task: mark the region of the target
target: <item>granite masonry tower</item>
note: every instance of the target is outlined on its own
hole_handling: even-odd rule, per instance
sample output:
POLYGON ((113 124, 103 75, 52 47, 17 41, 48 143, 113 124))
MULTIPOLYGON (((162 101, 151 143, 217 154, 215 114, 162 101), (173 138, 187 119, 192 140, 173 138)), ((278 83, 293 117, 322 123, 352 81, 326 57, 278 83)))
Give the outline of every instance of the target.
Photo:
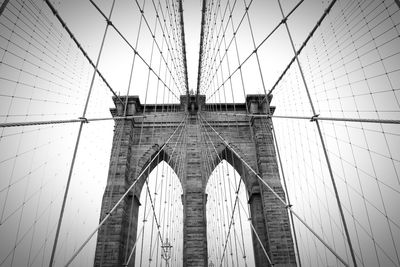
MULTIPOLYGON (((183 207, 183 266, 208 266, 207 241, 206 195, 205 190, 212 171, 206 167, 205 161, 213 161, 216 167, 220 161, 225 160, 231 164, 240 175, 248 192, 251 221, 260 240, 251 232, 256 267, 270 266, 260 243, 262 243, 274 266, 296 267, 294 248, 290 226, 288 212, 277 197, 243 164, 243 160, 285 200, 285 196, 279 176, 277 159, 269 119, 265 116, 243 116, 247 114, 262 114, 273 113, 274 108, 269 106, 268 101, 262 101, 264 95, 247 95, 245 103, 239 104, 222 103, 217 105, 205 103, 205 95, 185 95, 180 97, 180 104, 150 105, 142 105, 137 96, 121 97, 122 101, 128 103, 126 115, 133 118, 115 120, 114 136, 107 185, 104 193, 100 220, 104 217, 112 205, 117 202, 139 175, 143 172, 141 177, 104 226, 99 230, 95 258, 94 266, 124 266, 136 239, 138 228, 138 216, 140 194, 147 176, 156 165, 163 160, 168 163, 178 176, 183 189, 182 201, 183 207), (182 140, 177 133, 165 144, 167 140, 177 127, 181 127, 180 133, 185 136, 182 140), (215 152, 212 159, 206 152, 209 145, 215 152), (228 144, 224 143, 212 129, 219 133, 228 144), (178 165, 183 167, 177 170, 178 165), (145 113, 146 118, 141 117, 145 113)), ((114 117, 124 116, 124 106, 114 98, 115 107, 110 111, 114 117)), ((128 266, 134 266, 135 261, 132 257, 128 266)))

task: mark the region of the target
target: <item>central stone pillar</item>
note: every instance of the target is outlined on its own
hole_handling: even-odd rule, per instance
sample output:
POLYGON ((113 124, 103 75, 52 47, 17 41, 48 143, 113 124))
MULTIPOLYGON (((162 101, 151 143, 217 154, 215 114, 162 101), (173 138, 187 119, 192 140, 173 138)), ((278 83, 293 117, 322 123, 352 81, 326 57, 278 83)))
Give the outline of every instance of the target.
POLYGON ((186 148, 185 175, 183 200, 184 216, 183 243, 184 241, 183 252, 183 266, 207 266, 208 264, 207 246, 206 213, 206 200, 204 180, 203 176, 204 170, 201 145, 200 139, 199 126, 197 122, 197 114, 193 114, 189 116, 186 128, 187 134, 186 148))
MULTIPOLYGON (((218 131, 252 167, 264 181, 268 183, 283 200, 285 196, 280 180, 274 144, 269 119, 264 116, 257 116, 248 121, 247 117, 241 116, 230 120, 214 111, 214 104, 206 105, 204 95, 182 95, 180 104, 142 105, 137 96, 128 96, 127 115, 133 115, 154 114, 145 120, 139 117, 126 120, 116 120, 107 184, 103 198, 100 221, 106 216, 111 208, 125 193, 141 171, 149 164, 148 173, 156 166, 155 162, 150 164, 156 155, 161 159, 174 161, 173 168, 178 175, 183 188, 182 202, 183 206, 183 266, 208 266, 207 236, 206 199, 205 189, 210 170, 206 168, 208 162, 207 153, 209 144, 202 139, 199 113, 207 117, 218 131), (176 136, 162 151, 158 150, 170 136, 174 130, 174 125, 178 126, 185 119, 181 140, 176 136)), ((294 250, 287 210, 274 194, 258 181, 258 178, 243 166, 239 158, 233 159, 233 155, 224 155, 243 176, 248 191, 251 215, 254 252, 256 267, 269 266, 266 254, 268 254, 273 266, 296 267, 294 250)), ((122 201, 107 222, 99 229, 94 265, 103 267, 124 266, 131 252, 133 256, 127 266, 134 266, 135 262, 133 248, 136 241, 140 193, 144 182, 144 176, 134 189, 122 201)), ((239 104, 222 103, 231 114, 242 113, 265 114, 269 111, 274 112, 262 95, 248 95, 245 103, 239 104)), ((111 109, 112 116, 120 117, 125 113, 124 105, 114 97, 116 108, 111 109)), ((222 143, 215 148, 226 151, 222 143)), ((215 140, 221 141, 215 135, 215 140)))

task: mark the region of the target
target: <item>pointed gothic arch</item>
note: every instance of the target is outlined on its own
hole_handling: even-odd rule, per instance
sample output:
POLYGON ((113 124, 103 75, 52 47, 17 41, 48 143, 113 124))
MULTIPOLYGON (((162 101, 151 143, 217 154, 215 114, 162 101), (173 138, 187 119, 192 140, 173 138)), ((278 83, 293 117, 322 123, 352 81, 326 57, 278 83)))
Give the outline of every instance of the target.
MULTIPOLYGON (((237 146, 234 153, 229 146, 228 146, 220 142, 220 143, 216 144, 216 153, 213 153, 212 164, 213 168, 208 175, 208 178, 217 166, 224 160, 230 164, 235 170, 243 181, 247 191, 248 195, 250 195, 254 192, 260 192, 259 182, 255 175, 244 165, 242 159, 247 162, 253 162, 252 155, 247 155, 241 152, 237 146)), ((256 169, 256 166, 251 166, 255 169, 256 169)))
POLYGON ((137 177, 141 173, 143 173, 143 177, 140 178, 134 188, 134 193, 139 199, 145 182, 150 173, 162 162, 165 162, 174 171, 178 178, 182 184, 181 173, 179 169, 177 158, 179 156, 169 144, 161 145, 155 144, 149 148, 140 156, 135 169, 139 170, 141 171, 131 172, 130 176, 130 180, 133 181, 135 176, 137 177))
MULTIPOLYGON (((287 210, 271 191, 262 186, 259 180, 267 181, 282 199, 286 198, 280 181, 272 134, 267 126, 268 118, 256 117, 250 120, 246 117, 226 119, 217 113, 206 112, 205 96, 198 95, 198 111, 188 112, 188 96, 181 96, 181 104, 177 106, 178 111, 161 116, 162 105, 149 108, 147 113, 153 113, 154 117, 148 121, 144 119, 116 120, 116 127, 110 165, 109 180, 103 198, 103 203, 100 220, 108 213, 107 202, 115 203, 127 190, 137 175, 145 170, 151 172, 160 160, 166 160, 178 175, 182 185, 183 193, 181 198, 184 212, 183 225, 183 266, 208 266, 207 222, 206 209, 207 198, 205 192, 207 181, 213 169, 204 167, 210 159, 216 165, 225 159, 240 174, 248 192, 252 226, 255 266, 269 266, 267 258, 275 265, 293 267, 296 263, 287 210), (200 121, 203 117, 195 112, 204 113, 213 126, 202 127, 200 121), (173 136, 179 128, 185 139, 180 139, 181 135, 173 136), (221 135, 228 141, 221 142, 221 135), (118 135, 123 139, 119 143, 118 135), (182 168, 177 167, 178 161, 182 168), (170 140, 165 146, 161 145, 170 140), (267 257, 265 251, 271 256, 267 257), (180 158, 175 157, 175 152, 180 158), (143 142, 139 142, 143 136, 143 142), (208 153, 211 147, 212 153, 208 153)), ((139 199, 144 183, 144 178, 138 184, 122 202, 111 218, 99 231, 96 250, 95 266, 115 266, 124 264, 129 250, 134 245, 137 234, 138 211, 140 203, 139 199), (129 222, 134 224, 129 228, 129 222)), ((246 112, 246 106, 250 106, 251 112, 258 112, 268 107, 265 103, 259 103, 259 95, 251 95, 246 98, 247 104, 235 105, 227 104, 232 112, 246 112)), ((128 115, 141 115, 144 110, 137 97, 128 97, 128 115)), ((122 116, 123 106, 115 100, 117 108, 112 111, 113 116, 122 116)))
POLYGON ((248 208, 248 192, 244 180, 233 165, 223 158, 218 164, 214 166, 206 186, 207 202, 206 208, 207 214, 207 236, 208 240, 213 240, 217 239, 218 244, 222 243, 225 246, 215 248, 209 247, 209 257, 212 262, 217 265, 223 265, 232 263, 235 266, 254 266, 255 262, 252 240, 248 238, 243 238, 252 235, 252 229, 249 220, 250 216, 248 208), (215 220, 219 221, 223 226, 215 226, 215 220), (229 231, 229 236, 226 232, 229 231))
POLYGON ((138 219, 135 251, 130 251, 136 255, 131 259, 135 262, 135 266, 140 266, 144 265, 153 266, 158 266, 163 261, 161 247, 163 242, 167 240, 172 245, 170 264, 175 266, 177 262, 181 262, 183 253, 183 240, 182 236, 183 230, 183 207, 181 197, 183 191, 181 182, 173 168, 171 167, 170 160, 161 156, 159 161, 155 161, 157 165, 152 168, 147 177, 143 180, 146 184, 143 185, 139 198, 141 204, 138 208, 138 219), (143 247, 150 249, 142 249, 143 247))

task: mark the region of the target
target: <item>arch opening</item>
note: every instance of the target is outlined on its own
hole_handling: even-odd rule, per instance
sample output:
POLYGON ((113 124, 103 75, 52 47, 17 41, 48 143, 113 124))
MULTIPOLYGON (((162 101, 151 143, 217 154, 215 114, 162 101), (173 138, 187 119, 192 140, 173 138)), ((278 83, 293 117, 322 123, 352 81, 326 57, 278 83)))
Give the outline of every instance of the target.
POLYGON ((181 170, 178 169, 182 167, 178 163, 181 159, 180 155, 178 155, 167 145, 162 149, 160 151, 160 146, 157 144, 155 144, 144 153, 136 164, 135 171, 130 174, 131 175, 130 179, 132 183, 142 172, 144 176, 140 178, 137 183, 133 189, 133 194, 139 199, 144 186, 146 181, 148 181, 150 175, 161 163, 165 163, 176 175, 181 183, 180 174, 181 170))
POLYGON ((207 218, 207 236, 209 265, 212 263, 219 266, 255 266, 252 236, 252 231, 250 223, 250 210, 248 207, 248 194, 244 180, 235 168, 227 161, 227 160, 222 159, 214 169, 209 177, 206 188, 207 200, 206 208, 207 218))
POLYGON ((170 161, 166 160, 165 153, 160 153, 159 160, 157 159, 154 167, 149 169, 149 173, 143 181, 139 193, 135 196, 140 196, 139 201, 140 205, 138 213, 135 255, 134 260, 136 266, 148 265, 149 266, 164 266, 168 260, 169 266, 182 266, 183 252, 183 207, 181 197, 183 192, 180 180, 173 168, 170 161), (172 248, 166 247, 168 242, 172 248))
MULTIPOLYGON (((245 188, 249 197, 254 192, 260 192, 259 182, 255 175, 251 172, 249 170, 242 162, 241 158, 248 162, 255 162, 255 159, 248 158, 247 159, 245 155, 241 154, 240 159, 236 153, 240 153, 237 150, 235 154, 230 147, 224 145, 221 143, 215 147, 218 154, 215 153, 213 156, 211 165, 209 169, 209 174, 208 180, 211 176, 211 175, 219 165, 223 161, 227 163, 234 170, 238 177, 240 177, 245 188)), ((252 166, 253 169, 256 169, 256 166, 252 166)))

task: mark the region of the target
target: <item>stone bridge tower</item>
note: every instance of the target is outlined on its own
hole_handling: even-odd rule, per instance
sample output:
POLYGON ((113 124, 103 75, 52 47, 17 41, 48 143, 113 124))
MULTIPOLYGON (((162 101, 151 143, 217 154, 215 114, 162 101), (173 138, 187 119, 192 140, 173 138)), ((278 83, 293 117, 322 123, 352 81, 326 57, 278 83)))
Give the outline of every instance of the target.
MULTIPOLYGON (((218 105, 205 103, 205 95, 190 96, 181 96, 181 104, 153 105, 142 105, 137 96, 128 96, 127 116, 139 116, 132 119, 115 120, 115 129, 107 184, 104 194, 100 220, 126 191, 140 173, 145 171, 130 194, 124 200, 103 227, 99 230, 95 258, 94 266, 123 266, 137 237, 138 214, 140 194, 146 177, 160 161, 165 160, 174 170, 181 182, 183 190, 182 200, 184 213, 183 238, 183 266, 208 266, 206 216, 206 196, 205 191, 208 179, 213 171, 206 167, 206 151, 210 145, 215 152, 212 161, 216 167, 221 160, 227 160, 240 175, 248 193, 252 223, 274 266, 296 266, 294 248, 287 211, 273 193, 263 186, 255 175, 243 164, 238 155, 243 159, 284 199, 284 192, 280 181, 277 162, 269 120, 264 116, 233 116, 233 113, 246 115, 247 109, 252 114, 273 112, 274 108, 261 101, 264 95, 247 95, 246 103, 238 104, 223 103, 218 105), (186 137, 178 143, 178 136, 174 136, 167 145, 163 145, 179 124, 186 137), (203 124, 203 118, 229 143, 229 147, 213 132, 212 128, 203 124), (182 169, 177 169, 177 161, 181 161, 182 169), (145 113, 148 117, 144 119, 139 117, 145 113)), ((252 239, 256 266, 269 266, 268 261, 253 230, 252 239)), ((114 99, 116 108, 110 110, 115 118, 123 115, 123 105, 114 99)), ((128 266, 134 266, 134 257, 128 266)))

